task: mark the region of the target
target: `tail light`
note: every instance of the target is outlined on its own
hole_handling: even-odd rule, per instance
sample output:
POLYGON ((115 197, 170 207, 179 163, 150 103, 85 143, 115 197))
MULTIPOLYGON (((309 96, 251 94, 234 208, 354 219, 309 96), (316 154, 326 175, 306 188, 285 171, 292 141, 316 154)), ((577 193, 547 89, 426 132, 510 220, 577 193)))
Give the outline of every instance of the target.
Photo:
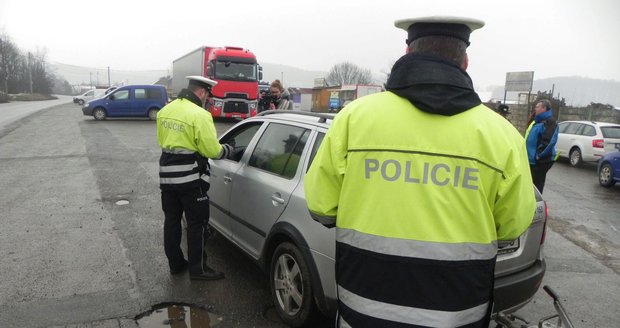
POLYGON ((544 202, 543 200, 544 208, 544 213, 543 230, 540 242, 541 246, 544 242, 546 237, 546 228, 548 217, 548 211, 549 213, 548 207, 545 200, 544 202))
POLYGON ((592 147, 597 148, 604 148, 604 140, 602 139, 595 139, 593 140, 592 141, 592 147))

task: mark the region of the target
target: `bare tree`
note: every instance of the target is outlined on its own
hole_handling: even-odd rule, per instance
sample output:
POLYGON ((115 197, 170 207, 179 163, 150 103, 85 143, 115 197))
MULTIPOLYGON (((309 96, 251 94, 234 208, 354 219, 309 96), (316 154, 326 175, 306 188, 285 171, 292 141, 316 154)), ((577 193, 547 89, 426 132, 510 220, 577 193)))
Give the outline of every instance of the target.
POLYGON ((18 49, 8 36, 3 33, 0 37, 0 80, 2 83, 4 92, 8 94, 9 90, 10 81, 16 81, 18 78, 18 70, 20 66, 21 57, 18 49))
POLYGON ((357 66, 357 65, 347 62, 343 62, 333 66, 327 76, 326 79, 327 84, 331 86, 337 85, 354 84, 370 84, 372 81, 372 75, 370 69, 365 69, 357 66))

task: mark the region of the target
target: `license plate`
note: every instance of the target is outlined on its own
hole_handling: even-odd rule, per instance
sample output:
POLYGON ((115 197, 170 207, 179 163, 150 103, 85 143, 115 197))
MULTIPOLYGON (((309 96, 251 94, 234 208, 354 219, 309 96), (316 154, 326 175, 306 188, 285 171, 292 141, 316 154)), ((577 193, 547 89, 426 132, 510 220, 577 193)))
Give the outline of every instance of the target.
POLYGON ((239 118, 243 116, 239 114, 232 114, 231 117, 235 118, 239 118))
POLYGON ((498 255, 511 253, 514 252, 519 249, 519 239, 515 239, 517 240, 509 241, 503 241, 499 242, 498 251, 498 255))

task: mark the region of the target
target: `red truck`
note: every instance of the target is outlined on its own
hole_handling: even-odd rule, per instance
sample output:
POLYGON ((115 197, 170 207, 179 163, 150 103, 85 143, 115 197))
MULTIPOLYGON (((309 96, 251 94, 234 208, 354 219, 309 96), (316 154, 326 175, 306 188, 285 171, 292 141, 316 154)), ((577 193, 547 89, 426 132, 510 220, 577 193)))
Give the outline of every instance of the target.
POLYGON ((262 70, 253 53, 247 49, 236 47, 217 47, 203 46, 173 61, 172 72, 172 96, 176 97, 179 91, 187 86, 188 80, 184 77, 192 75, 200 75, 219 82, 212 90, 212 95, 205 106, 209 110, 213 117, 232 118, 247 118, 257 115, 258 82, 262 79, 262 70))

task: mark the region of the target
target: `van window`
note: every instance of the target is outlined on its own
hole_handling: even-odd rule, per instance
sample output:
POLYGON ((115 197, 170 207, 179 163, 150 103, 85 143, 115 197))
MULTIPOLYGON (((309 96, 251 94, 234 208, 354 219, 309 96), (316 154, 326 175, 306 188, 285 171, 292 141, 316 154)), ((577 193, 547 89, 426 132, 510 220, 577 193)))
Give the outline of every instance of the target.
POLYGON ((144 89, 140 89, 136 88, 134 91, 135 99, 145 99, 146 97, 146 90, 144 89))
POLYGON ((92 90, 87 92, 83 95, 86 96, 93 96, 94 94, 94 90, 92 90))
POLYGON ((114 93, 113 92, 114 100, 128 100, 129 98, 129 90, 121 90, 114 93))
POLYGON ((160 88, 149 88, 147 89, 146 90, 146 98, 149 99, 162 99, 162 89, 160 88))

